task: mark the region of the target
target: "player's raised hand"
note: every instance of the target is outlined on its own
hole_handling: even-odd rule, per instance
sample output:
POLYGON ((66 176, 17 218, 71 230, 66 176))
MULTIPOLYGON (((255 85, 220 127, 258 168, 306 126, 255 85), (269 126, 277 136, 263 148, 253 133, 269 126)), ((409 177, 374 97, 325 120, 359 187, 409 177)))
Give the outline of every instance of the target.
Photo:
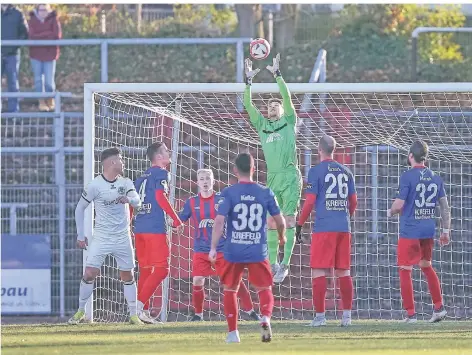
POLYGON ((77 240, 77 246, 79 249, 83 249, 86 250, 88 245, 88 240, 86 236, 85 239, 83 241, 79 240, 77 240))
POLYGON ((299 244, 303 243, 302 234, 302 226, 298 225, 296 225, 296 233, 295 231, 296 242, 299 244))
POLYGON ((212 248, 209 253, 209 259, 211 263, 215 263, 216 261, 217 256, 217 252, 216 250, 212 248))
POLYGON ((280 60, 280 53, 278 53, 274 59, 273 57, 273 62, 272 66, 270 65, 266 66, 267 71, 268 70, 275 76, 280 69, 280 64, 279 66, 280 60))
POLYGON ((444 246, 448 245, 450 242, 450 237, 449 233, 441 233, 441 235, 439 239, 439 243, 441 247, 444 246))
POLYGON ((260 70, 259 68, 253 70, 252 67, 252 61, 248 58, 246 59, 245 60, 245 68, 246 84, 250 85, 251 83, 252 85, 252 80, 257 74, 260 70))

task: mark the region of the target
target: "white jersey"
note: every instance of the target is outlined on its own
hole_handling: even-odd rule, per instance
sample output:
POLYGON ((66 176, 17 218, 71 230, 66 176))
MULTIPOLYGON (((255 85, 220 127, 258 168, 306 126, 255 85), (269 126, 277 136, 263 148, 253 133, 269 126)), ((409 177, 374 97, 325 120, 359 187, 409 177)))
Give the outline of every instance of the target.
POLYGON ((128 204, 117 203, 118 198, 125 196, 130 192, 135 190, 134 184, 130 179, 119 176, 113 181, 106 180, 103 175, 99 175, 90 182, 82 194, 82 198, 88 202, 94 202, 95 208, 94 237, 118 239, 130 235, 130 223, 129 208, 128 204))

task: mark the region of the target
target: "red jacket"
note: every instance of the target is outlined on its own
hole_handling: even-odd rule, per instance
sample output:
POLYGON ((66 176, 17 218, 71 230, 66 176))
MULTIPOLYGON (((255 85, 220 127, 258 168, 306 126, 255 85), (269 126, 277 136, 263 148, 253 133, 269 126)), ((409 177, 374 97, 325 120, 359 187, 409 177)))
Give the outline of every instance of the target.
MULTIPOLYGON (((28 22, 29 28, 29 39, 34 40, 47 40, 62 39, 62 33, 61 26, 57 18, 57 13, 53 11, 45 18, 44 22, 41 22, 34 11, 30 13, 30 18, 28 22)), ((30 49, 30 58, 42 61, 52 61, 58 59, 60 53, 59 46, 32 46, 30 49)))

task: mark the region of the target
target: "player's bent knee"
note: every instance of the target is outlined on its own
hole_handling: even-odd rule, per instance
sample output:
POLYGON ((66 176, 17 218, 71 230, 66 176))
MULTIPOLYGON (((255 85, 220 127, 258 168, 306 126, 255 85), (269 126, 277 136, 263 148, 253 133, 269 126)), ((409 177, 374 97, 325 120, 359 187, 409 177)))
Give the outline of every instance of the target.
POLYGON ((95 280, 95 279, 98 275, 100 271, 100 269, 99 268, 91 267, 86 267, 83 275, 83 279, 87 282, 91 282, 95 280))
POLYGON ((400 265, 399 268, 400 269, 407 270, 411 271, 413 268, 413 266, 400 265))
POLYGON ((296 220, 295 216, 284 216, 286 224, 286 228, 294 228, 296 223, 296 220))
POLYGON ((193 285, 196 286, 203 286, 205 281, 205 277, 199 276, 194 276, 193 279, 193 285))
POLYGON ((419 265, 420 268, 427 268, 431 266, 432 266, 432 265, 431 261, 425 260, 420 260, 418 265, 419 265))
POLYGON ((311 273, 312 277, 312 278, 316 278, 326 276, 327 274, 326 270, 324 269, 312 269, 311 273))
POLYGON ((350 270, 342 269, 335 269, 335 276, 339 278, 343 277, 350 276, 350 270))

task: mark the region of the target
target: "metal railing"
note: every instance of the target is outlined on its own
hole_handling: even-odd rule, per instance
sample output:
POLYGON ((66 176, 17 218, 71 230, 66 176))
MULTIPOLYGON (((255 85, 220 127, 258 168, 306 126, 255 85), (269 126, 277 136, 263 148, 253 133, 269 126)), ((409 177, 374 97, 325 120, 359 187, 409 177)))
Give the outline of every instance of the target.
POLYGON ((208 45, 222 44, 223 45, 236 45, 236 82, 244 82, 244 70, 243 66, 244 58, 244 44, 250 42, 252 38, 137 38, 125 39, 99 38, 97 39, 72 39, 50 40, 1 40, 1 46, 67 46, 88 46, 99 45, 101 49, 100 55, 101 69, 101 82, 108 82, 108 49, 110 45, 189 45, 193 44, 208 45))
POLYGON ((411 76, 412 82, 416 82, 418 80, 417 75, 418 48, 418 38, 420 34, 425 33, 442 33, 446 32, 451 33, 455 33, 472 32, 472 27, 463 27, 459 28, 449 27, 419 27, 414 29, 411 35, 412 40, 411 65, 411 76))

